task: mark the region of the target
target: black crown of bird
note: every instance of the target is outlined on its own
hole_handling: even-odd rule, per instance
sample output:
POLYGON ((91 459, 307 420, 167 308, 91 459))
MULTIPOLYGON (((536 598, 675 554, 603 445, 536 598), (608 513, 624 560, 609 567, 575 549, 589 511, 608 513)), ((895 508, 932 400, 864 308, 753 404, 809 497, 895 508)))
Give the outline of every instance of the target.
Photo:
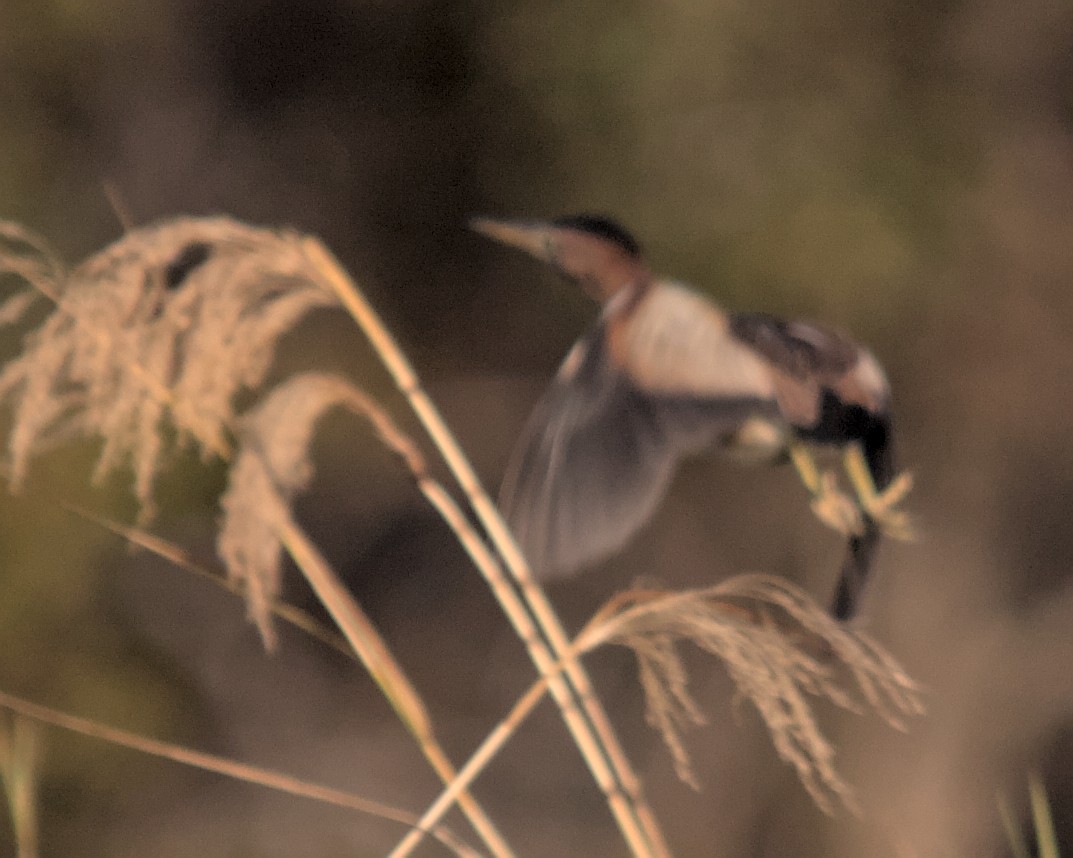
POLYGON ((812 497, 812 507, 826 523, 848 535, 848 547, 833 601, 832 614, 845 621, 856 613, 881 532, 907 537, 909 522, 895 506, 909 488, 908 475, 894 478, 889 383, 875 356, 840 332, 812 322, 782 320, 763 313, 730 313, 678 282, 654 276, 636 239, 620 225, 603 215, 576 215, 544 222, 474 218, 469 224, 476 232, 529 253, 581 287, 603 307, 596 323, 571 349, 519 438, 501 490, 501 506, 524 553, 539 579, 570 575, 618 550, 647 521, 664 495, 680 459, 711 448, 727 449, 760 461, 792 461, 812 497), (839 491, 834 473, 819 471, 810 451, 812 445, 840 446, 855 498, 839 491))

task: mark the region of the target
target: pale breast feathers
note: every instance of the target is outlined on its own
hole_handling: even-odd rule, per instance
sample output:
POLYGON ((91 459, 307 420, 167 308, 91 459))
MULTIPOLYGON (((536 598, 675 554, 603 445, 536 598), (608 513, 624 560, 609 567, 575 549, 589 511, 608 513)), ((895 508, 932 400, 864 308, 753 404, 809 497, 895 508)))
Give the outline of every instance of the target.
POLYGON ((609 318, 609 345, 619 367, 641 388, 651 394, 705 399, 734 398, 772 399, 775 395, 773 380, 763 361, 751 350, 730 334, 727 316, 711 302, 685 287, 672 282, 662 281, 654 284, 633 305, 621 308, 623 319, 609 318))

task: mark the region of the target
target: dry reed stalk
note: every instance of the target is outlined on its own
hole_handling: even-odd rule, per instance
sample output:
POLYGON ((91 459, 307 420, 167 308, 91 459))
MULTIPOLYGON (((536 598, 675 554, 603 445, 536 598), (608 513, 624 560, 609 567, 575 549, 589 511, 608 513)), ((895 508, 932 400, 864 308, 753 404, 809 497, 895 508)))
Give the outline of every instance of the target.
MULTIPOLYGON (((502 567, 487 550, 469 551, 523 642, 540 674, 548 681, 550 690, 575 741, 607 801, 631 850, 638 856, 666 856, 670 853, 658 824, 584 667, 576 660, 562 624, 542 589, 534 580, 526 562, 497 509, 403 353, 371 305, 322 242, 310 237, 304 243, 312 266, 317 269, 364 332, 440 452, 511 575, 515 586, 504 578, 502 567), (555 666, 561 660, 565 666, 565 680, 555 666)), ((455 528, 464 544, 484 544, 474 532, 464 536, 455 528)), ((464 530, 472 530, 463 517, 458 524, 464 530)))
MULTIPOLYGON (((22 353, 0 371, 0 398, 13 406, 13 422, 8 441, 13 487, 19 488, 31 457, 71 437, 101 437, 105 443, 95 471, 97 478, 129 462, 143 519, 152 515, 154 481, 166 455, 165 425, 176 428, 179 444, 194 444, 206 455, 229 456, 236 425, 245 444, 230 472, 232 489, 245 483, 264 490, 259 494, 228 491, 220 548, 232 578, 244 585, 251 613, 269 647, 273 640, 269 606, 278 583, 281 541, 301 553, 318 591, 333 602, 327 606, 359 653, 440 777, 449 783, 455 772, 434 736, 425 708, 378 633, 290 520, 286 502, 312 475, 306 445, 320 407, 340 399, 369 401, 350 387, 345 395, 313 377, 305 387, 280 385, 266 401, 278 409, 281 402, 304 408, 305 421, 277 421, 272 438, 262 418, 260 436, 249 428, 261 409, 238 416, 232 406, 237 391, 257 388, 265 380, 278 338, 313 308, 336 305, 338 299, 308 262, 301 235, 250 227, 226 218, 180 219, 131 232, 69 273, 42 239, 13 224, 0 224, 0 274, 16 275, 55 304, 53 311, 26 339, 22 353)), ((513 854, 489 818, 468 793, 459 803, 493 855, 513 854)), ((33 301, 22 291, 0 304, 0 323, 12 324, 24 317, 33 301)), ((356 407, 380 429, 380 411, 356 407)))
MULTIPOLYGON (((55 300, 57 308, 28 342, 23 354, 0 372, 0 397, 15 405, 9 445, 16 485, 23 478, 30 456, 72 435, 104 437, 98 475, 130 461, 143 514, 151 513, 153 481, 163 459, 165 419, 206 455, 234 452, 217 546, 233 580, 242 585, 252 617, 269 646, 275 638, 270 619, 279 585, 281 550, 287 549, 443 780, 446 790, 399 847, 403 855, 455 800, 494 854, 509 855, 509 849, 466 788, 548 688, 635 856, 668 855, 661 832, 578 656, 602 643, 624 644, 636 653, 651 721, 660 731, 684 779, 691 779, 680 730, 703 717, 692 700, 677 645, 688 640, 724 660, 734 681, 766 720, 778 749, 822 807, 852 798, 832 765, 833 750, 816 728, 806 697, 817 694, 854 710, 866 702, 892 722, 921 710, 917 688, 877 644, 838 625, 796 588, 765 576, 740 576, 714 588, 677 594, 635 592, 611 601, 572 644, 487 494, 406 359, 367 301, 323 245, 311 237, 260 230, 220 218, 178 220, 130 234, 67 275, 42 242, 19 228, 1 225, 0 272, 13 273, 55 300), (291 501, 313 475, 308 453, 315 423, 326 410, 341 406, 369 421, 385 445, 398 455, 490 585, 542 675, 459 774, 436 743, 427 710, 378 633, 290 514, 291 501), (335 376, 309 372, 287 379, 240 416, 232 411, 235 392, 262 384, 278 338, 311 308, 341 303, 361 326, 443 457, 493 544, 490 548, 443 486, 431 478, 417 447, 367 395, 335 376)), ((18 295, 0 305, 0 325, 20 319, 31 302, 18 295)))
POLYGON ((40 740, 37 724, 25 716, 13 713, 8 717, 0 719, 0 777, 6 797, 14 836, 17 858, 37 858, 40 840, 37 801, 37 762, 40 740))
MULTIPOLYGON (((540 676, 516 702, 507 715, 489 733, 459 771, 455 779, 446 787, 429 807, 418 822, 389 854, 388 858, 408 858, 418 846, 426 833, 436 825, 457 801, 460 794, 467 789, 512 737, 518 728, 541 701, 548 688, 548 677, 540 676)), ((560 671, 564 666, 561 662, 557 667, 560 671)))
MULTIPOLYGON (((0 707, 32 721, 43 723, 116 745, 289 794, 356 811, 410 827, 418 824, 417 816, 391 806, 344 791, 324 786, 260 767, 250 765, 153 739, 25 700, 0 690, 0 707)), ((428 832, 453 853, 468 858, 479 858, 480 854, 446 827, 438 826, 428 832)))
MULTIPOLYGON (((891 725, 902 729, 902 716, 923 713, 920 690, 886 651, 863 634, 833 621, 807 594, 788 582, 769 576, 741 574, 710 588, 673 593, 639 589, 618 594, 599 610, 574 641, 572 655, 581 655, 607 643, 629 646, 637 656, 651 724, 660 732, 684 781, 697 787, 680 734, 683 726, 703 724, 704 717, 688 692, 686 671, 674 647, 681 641, 690 641, 724 661, 741 694, 753 703, 770 730, 779 754, 796 768, 804 786, 822 809, 832 812, 832 798, 854 809, 852 794, 833 766, 833 750, 819 731, 805 696, 820 695, 839 706, 859 712, 866 702, 891 725)), ((531 686, 460 770, 457 779, 446 788, 394 850, 390 858, 408 858, 425 830, 441 821, 459 792, 470 784, 538 703, 548 685, 544 676, 531 686)))
MULTIPOLYGON (((403 858, 411 853, 426 835, 437 831, 442 817, 459 801, 478 775, 505 745, 516 730, 542 699, 548 683, 542 678, 533 683, 508 714, 487 736, 465 765, 448 783, 435 804, 429 808, 421 819, 415 819, 410 831, 392 852, 390 858, 403 858)), ((182 547, 149 533, 141 528, 127 526, 70 504, 64 504, 73 514, 98 525, 123 538, 130 544, 144 549, 181 568, 213 583, 240 599, 244 594, 233 583, 194 562, 182 547)), ((311 614, 274 599, 269 606, 271 613, 351 659, 357 659, 354 646, 322 626, 311 614)), ((3 743, 0 741, 0 775, 3 767, 3 743)))
MULTIPOLYGON (((123 524, 104 517, 73 504, 62 502, 63 506, 74 515, 99 526, 122 538, 132 546, 146 550, 173 565, 212 583, 239 598, 245 598, 245 594, 239 584, 195 562, 182 547, 140 528, 123 524)), ((360 662, 352 646, 340 635, 321 624, 309 613, 277 599, 271 599, 268 606, 270 613, 348 658, 360 662)))

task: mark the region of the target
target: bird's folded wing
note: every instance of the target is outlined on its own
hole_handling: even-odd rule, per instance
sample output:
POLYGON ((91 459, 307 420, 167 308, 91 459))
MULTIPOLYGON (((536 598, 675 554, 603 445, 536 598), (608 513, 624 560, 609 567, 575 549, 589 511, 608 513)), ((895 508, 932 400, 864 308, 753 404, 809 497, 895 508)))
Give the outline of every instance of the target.
POLYGON ((805 428, 813 426, 819 418, 823 389, 842 394, 842 398, 868 407, 876 397, 869 391, 857 391, 855 370, 862 354, 859 347, 839 332, 810 322, 786 321, 762 313, 743 313, 732 316, 729 321, 729 333, 739 343, 751 349, 767 361, 781 411, 789 423, 805 428))

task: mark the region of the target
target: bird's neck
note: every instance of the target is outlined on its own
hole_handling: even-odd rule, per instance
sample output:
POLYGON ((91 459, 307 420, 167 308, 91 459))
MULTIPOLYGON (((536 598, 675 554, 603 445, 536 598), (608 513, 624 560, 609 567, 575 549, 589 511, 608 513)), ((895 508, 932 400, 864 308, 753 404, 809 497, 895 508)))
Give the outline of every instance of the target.
POLYGON ((652 286, 652 276, 646 271, 632 279, 620 284, 614 289, 607 291, 603 304, 603 316, 607 319, 612 316, 623 315, 629 315, 652 286))

